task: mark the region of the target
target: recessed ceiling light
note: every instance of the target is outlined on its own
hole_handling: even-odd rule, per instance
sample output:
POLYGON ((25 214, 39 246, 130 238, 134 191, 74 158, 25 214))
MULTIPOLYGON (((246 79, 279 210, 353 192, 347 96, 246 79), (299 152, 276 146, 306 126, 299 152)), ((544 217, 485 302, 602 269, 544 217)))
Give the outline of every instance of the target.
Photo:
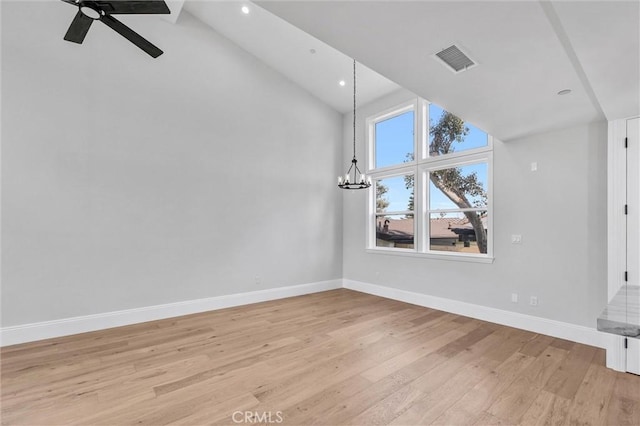
POLYGON ((344 80, 340 80, 338 84, 343 87, 347 84, 346 83, 344 80))
POLYGON ((556 94, 561 95, 566 95, 571 93, 573 91, 570 89, 564 89, 560 91, 556 94))
POLYGON ((309 51, 311 54, 315 54, 316 53, 316 49, 311 48, 309 51))
POLYGON ((241 11, 245 14, 249 14, 250 10, 248 6, 242 6, 241 11))

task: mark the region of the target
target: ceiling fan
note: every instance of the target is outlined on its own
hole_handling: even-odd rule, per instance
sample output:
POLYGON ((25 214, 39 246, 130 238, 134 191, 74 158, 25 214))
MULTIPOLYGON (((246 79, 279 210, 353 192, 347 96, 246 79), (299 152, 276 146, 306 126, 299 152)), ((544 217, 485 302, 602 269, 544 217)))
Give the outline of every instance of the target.
POLYGON ((68 30, 64 37, 65 40, 81 44, 94 21, 100 21, 124 37, 151 56, 156 58, 164 52, 111 15, 120 14, 170 14, 170 10, 163 0, 113 0, 109 1, 95 0, 61 0, 67 3, 73 5, 79 9, 68 30))

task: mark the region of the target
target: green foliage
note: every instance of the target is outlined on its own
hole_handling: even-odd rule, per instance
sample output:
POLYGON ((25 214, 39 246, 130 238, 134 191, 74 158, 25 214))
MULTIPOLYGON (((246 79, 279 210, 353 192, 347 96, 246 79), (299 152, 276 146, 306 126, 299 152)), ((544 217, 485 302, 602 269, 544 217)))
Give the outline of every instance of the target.
MULTIPOLYGON (((411 175, 405 175, 404 180, 406 189, 411 189, 411 193, 408 202, 408 209, 406 210, 414 211, 414 181, 415 177, 412 173, 411 175)), ((414 153, 406 153, 405 163, 414 161, 414 153)), ((413 215, 410 216, 413 217, 413 215)))
MULTIPOLYGON (((486 203, 486 194, 475 172, 467 176, 463 176, 461 168, 452 168, 435 171, 431 173, 431 180, 437 188, 441 189, 458 207, 463 208, 479 207, 486 203), (481 198, 472 204, 469 200, 468 197, 481 198)), ((465 137, 469 133, 469 129, 464 125, 464 121, 458 117, 450 113, 445 111, 436 125, 430 125, 430 134, 432 138, 429 148, 431 156, 443 155, 455 152, 455 148, 454 143, 458 143, 463 142, 465 137)))
POLYGON ((389 201, 387 199, 384 195, 388 192, 388 187, 380 183, 380 181, 376 181, 376 212, 384 212, 389 205, 389 201))
POLYGON ((476 171, 466 176, 462 175, 461 168, 451 168, 431 172, 431 180, 437 188, 441 189, 452 201, 462 208, 481 207, 486 205, 487 194, 478 179, 476 171), (452 193, 456 195, 459 202, 454 199, 447 193, 452 193), (470 197, 476 198, 473 203, 469 201, 470 197))
POLYGON ((464 125, 464 121, 451 113, 444 111, 444 112, 437 124, 430 123, 430 134, 432 138, 429 146, 430 152, 430 156, 435 156, 448 154, 455 151, 454 142, 463 142, 465 137, 469 133, 469 129, 464 125))
MULTIPOLYGON (((471 208, 486 205, 487 195, 475 172, 465 176, 462 173, 461 167, 432 171, 430 175, 430 181, 441 191, 459 208, 471 208), (468 198, 475 199, 472 204, 468 198)), ((430 131, 431 141, 429 147, 429 152, 432 157, 448 154, 455 152, 455 143, 463 142, 469 131, 463 120, 445 110, 437 124, 430 123, 430 131)), ((487 253, 487 236, 481 219, 476 212, 464 212, 465 215, 473 227, 480 252, 487 253)), ((409 202, 408 210, 414 210, 414 175, 405 175, 405 188, 412 190, 409 202)), ((414 153, 407 153, 405 162, 414 161, 414 153)))

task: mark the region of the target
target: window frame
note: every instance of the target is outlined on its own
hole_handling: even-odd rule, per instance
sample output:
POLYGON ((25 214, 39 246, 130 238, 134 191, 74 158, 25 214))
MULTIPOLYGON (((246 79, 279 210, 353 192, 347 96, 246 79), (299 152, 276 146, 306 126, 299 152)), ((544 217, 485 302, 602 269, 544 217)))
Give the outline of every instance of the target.
MULTIPOLYGON (((429 101, 421 98, 417 98, 397 105, 366 118, 367 146, 367 174, 375 182, 383 179, 411 174, 414 175, 414 248, 378 247, 376 243, 376 230, 378 213, 376 209, 376 186, 369 192, 367 210, 366 252, 370 253, 420 257, 444 260, 466 261, 480 263, 493 263, 493 250, 493 137, 487 133, 487 146, 433 157, 429 156, 429 101), (429 173, 433 171, 479 163, 487 163, 487 205, 483 208, 457 209, 429 209, 430 192, 429 173), (487 253, 465 253, 430 250, 430 215, 444 210, 453 212, 474 211, 487 211, 487 253), (404 163, 379 168, 375 168, 375 124, 402 114, 414 110, 414 160, 404 163)), ((390 215, 395 214, 407 214, 403 212, 384 212, 390 215)))

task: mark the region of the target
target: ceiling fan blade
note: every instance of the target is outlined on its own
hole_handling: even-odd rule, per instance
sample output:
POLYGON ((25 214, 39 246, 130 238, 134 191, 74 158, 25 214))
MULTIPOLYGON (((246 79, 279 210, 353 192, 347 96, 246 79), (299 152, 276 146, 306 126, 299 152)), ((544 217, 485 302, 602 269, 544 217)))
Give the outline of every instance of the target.
POLYGON ((103 23, 110 27, 114 30, 137 46, 151 56, 156 58, 164 52, 118 20, 108 15, 103 15, 100 19, 103 23))
POLYGON ((107 14, 170 14, 170 10, 163 0, 130 0, 126 1, 122 0, 114 0, 110 1, 97 1, 95 2, 99 7, 102 10, 107 14))
POLYGON ((70 41, 75 43, 82 44, 83 41, 93 21, 94 20, 84 15, 82 12, 78 11, 67 32, 64 37, 64 40, 70 41))
POLYGON ((69 4, 76 6, 77 6, 77 2, 76 4, 75 0, 60 0, 62 1, 69 4))

